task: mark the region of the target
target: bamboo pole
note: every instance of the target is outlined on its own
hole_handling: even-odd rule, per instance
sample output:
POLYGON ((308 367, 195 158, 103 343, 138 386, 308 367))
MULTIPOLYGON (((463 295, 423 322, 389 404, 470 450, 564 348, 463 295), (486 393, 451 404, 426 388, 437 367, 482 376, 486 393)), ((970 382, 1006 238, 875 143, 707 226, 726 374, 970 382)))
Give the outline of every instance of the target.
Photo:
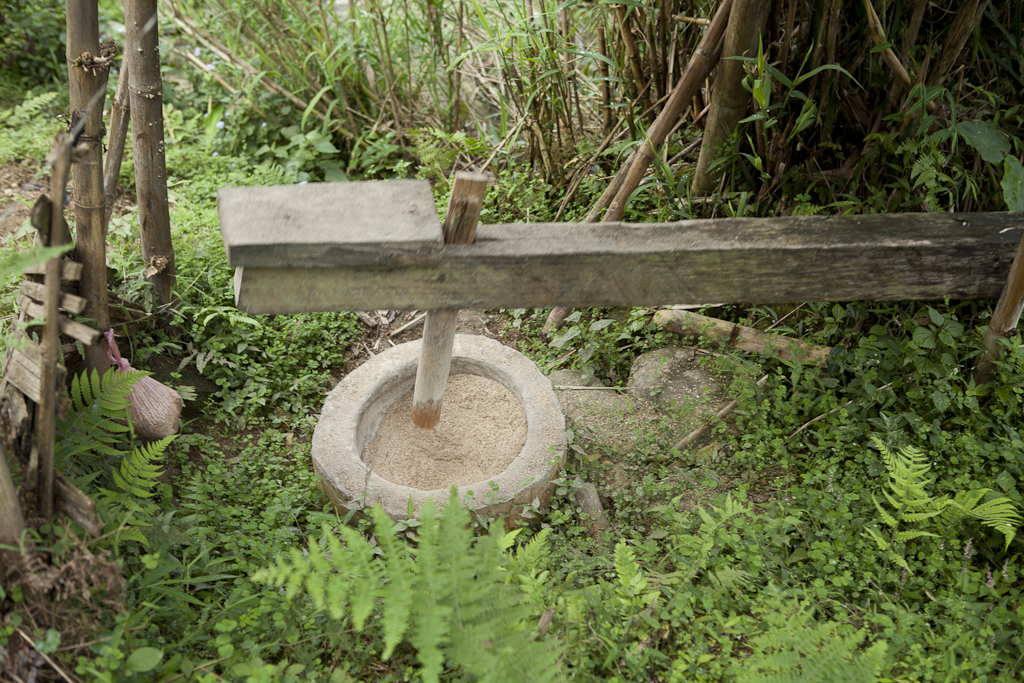
POLYGON ((170 304, 175 280, 174 250, 171 235, 167 194, 162 97, 156 0, 125 0, 126 54, 137 194, 143 258, 147 266, 146 275, 155 288, 162 305, 170 304))
POLYGON ((629 170, 617 194, 609 206, 603 222, 621 221, 628 200, 639 185, 657 150, 663 143, 690 99, 707 77, 718 61, 721 44, 734 2, 730 0, 725 0, 717 12, 664 108, 647 132, 646 138, 637 151, 629 170))
MULTIPOLYGON (((602 131, 604 135, 610 134, 613 124, 611 106, 611 96, 608 65, 606 61, 602 60, 598 60, 599 75, 601 82, 601 97, 603 117, 602 131)), ((598 52, 603 58, 608 56, 605 35, 605 27, 601 24, 597 29, 598 52)))
POLYGON ((616 12, 624 47, 633 73, 633 79, 642 108, 645 112, 650 109, 650 100, 647 92, 648 88, 644 78, 642 64, 640 60, 638 48, 632 34, 629 24, 626 5, 616 5, 616 12))
POLYGON ((964 46, 980 20, 989 0, 967 0, 961 4, 948 33, 940 56, 928 76, 926 82, 927 86, 934 86, 941 85, 960 56, 964 46))
POLYGON ((995 365, 1001 354, 1001 341, 1015 332, 1024 308, 1024 239, 1023 237, 1010 270, 1007 283, 998 301, 983 339, 985 350, 981 356, 974 372, 975 385, 979 386, 993 380, 995 365))
MULTIPOLYGON (((750 95, 742 85, 747 75, 744 62, 729 58, 721 63, 712 97, 711 108, 691 188, 694 195, 705 196, 717 186, 724 169, 712 170, 712 166, 719 157, 723 146, 749 108, 750 95)), ((731 10, 722 57, 749 56, 757 50, 758 38, 764 26, 769 5, 759 0, 736 0, 731 10)))
MULTIPOLYGON (((412 411, 412 421, 418 427, 430 429, 438 424, 450 368, 458 309, 436 309, 427 312, 422 341, 421 354, 417 370, 412 411)), ((444 244, 473 244, 489 176, 477 173, 458 172, 455 176, 444 225, 444 244)))
MULTIPOLYGON (((102 147, 101 143, 103 98, 93 96, 106 91, 108 68, 83 66, 85 55, 100 55, 97 0, 66 0, 67 58, 72 116, 73 121, 88 113, 84 129, 77 141, 77 147, 85 146, 88 151, 81 155, 75 154, 73 199, 76 231, 76 257, 84 266, 80 284, 82 296, 88 301, 84 314, 93 319, 99 329, 110 327, 107 300, 106 247, 105 239, 102 147)), ((105 343, 85 348, 85 367, 103 372, 109 367, 105 343)), ((61 214, 62 204, 54 204, 54 214, 61 214)))
MULTIPOLYGON (((645 141, 627 159, 586 217, 585 222, 597 222, 601 211, 607 206, 607 210, 601 222, 614 222, 622 219, 626 203, 639 185, 657 150, 662 145, 694 94, 718 62, 722 47, 722 40, 730 14, 733 0, 725 0, 713 19, 663 109, 647 132, 645 141)), ((556 307, 550 313, 541 333, 549 335, 563 324, 572 309, 565 307, 556 307)))
POLYGON ((116 91, 111 105, 110 124, 108 138, 108 155, 105 160, 103 180, 105 193, 104 232, 106 230, 110 220, 116 195, 117 183, 122 162, 124 148, 130 117, 130 110, 128 92, 128 70, 123 64, 119 74, 116 91))

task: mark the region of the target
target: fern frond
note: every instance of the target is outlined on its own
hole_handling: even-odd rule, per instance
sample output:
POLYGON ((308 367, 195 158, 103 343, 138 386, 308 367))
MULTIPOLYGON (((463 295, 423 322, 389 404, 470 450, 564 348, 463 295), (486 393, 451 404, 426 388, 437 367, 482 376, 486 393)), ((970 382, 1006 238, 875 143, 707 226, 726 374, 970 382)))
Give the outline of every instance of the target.
POLYGON ((413 602, 412 585, 414 578, 409 564, 408 549, 396 536, 392 519, 378 506, 371 511, 377 531, 377 540, 383 552, 389 585, 384 595, 384 613, 382 623, 385 644, 381 659, 388 660, 394 649, 401 641, 409 625, 413 602))
MULTIPOLYGON (((469 513, 460 504, 455 489, 446 506, 440 513, 432 501, 422 507, 416 549, 413 553, 396 533, 393 521, 378 507, 373 513, 377 550, 359 533, 345 526, 336 533, 325 526, 322 540, 311 540, 308 557, 297 552, 278 557, 273 565, 255 573, 254 580, 274 585, 286 585, 289 596, 305 587, 314 608, 339 620, 350 614, 355 628, 374 627, 381 628, 387 657, 403 639, 415 648, 422 681, 437 681, 451 660, 457 663, 469 677, 482 683, 543 682, 560 678, 559 659, 563 650, 557 641, 536 641, 530 625, 540 608, 527 602, 524 595, 508 583, 511 574, 502 568, 510 561, 505 552, 508 536, 499 532, 475 540, 469 525, 469 513), (373 617, 382 604, 383 617, 373 617)), ((539 555, 542 541, 526 554, 539 555)))
POLYGON ((149 548, 149 539, 136 527, 124 527, 119 530, 118 534, 122 541, 134 541, 138 542, 145 547, 149 548))
POLYGON ((340 531, 346 542, 347 553, 343 552, 338 558, 334 558, 336 566, 347 557, 350 562, 348 569, 353 583, 353 594, 351 598, 353 624, 357 631, 361 631, 366 619, 372 611, 379 580, 379 570, 375 561, 373 549, 367 541, 355 530, 346 526, 341 526, 340 531))
POLYGON ((918 538, 927 537, 936 537, 937 535, 933 533, 919 530, 908 530, 895 533, 894 536, 894 540, 901 542, 907 542, 918 538))
POLYGON ((123 458, 119 470, 114 470, 113 475, 116 485, 124 492, 132 496, 143 498, 151 497, 157 484, 157 479, 162 473, 160 466, 160 461, 168 445, 175 439, 177 435, 172 435, 146 445, 135 448, 131 453, 123 458))

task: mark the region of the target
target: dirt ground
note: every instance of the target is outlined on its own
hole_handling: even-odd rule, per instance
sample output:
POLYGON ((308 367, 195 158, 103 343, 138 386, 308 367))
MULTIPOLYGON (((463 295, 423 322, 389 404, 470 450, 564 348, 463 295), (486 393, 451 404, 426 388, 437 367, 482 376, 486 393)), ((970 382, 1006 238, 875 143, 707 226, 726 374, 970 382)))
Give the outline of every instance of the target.
POLYGON ((40 195, 48 193, 49 175, 43 173, 37 162, 27 159, 23 162, 7 163, 0 167, 0 230, 0 240, 4 240, 18 229, 29 217, 31 206, 40 195))

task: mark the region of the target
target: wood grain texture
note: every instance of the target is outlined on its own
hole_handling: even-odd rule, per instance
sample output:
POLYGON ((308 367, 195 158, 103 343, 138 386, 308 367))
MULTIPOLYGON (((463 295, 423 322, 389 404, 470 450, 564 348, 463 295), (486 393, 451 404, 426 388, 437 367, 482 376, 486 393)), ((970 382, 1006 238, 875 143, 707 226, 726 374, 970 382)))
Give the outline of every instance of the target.
POLYGON ((702 302, 773 303, 858 300, 994 299, 1001 293, 1024 226, 1024 213, 989 213, 985 214, 922 214, 703 220, 664 224, 544 224, 480 225, 474 245, 449 245, 440 256, 393 258, 388 266, 344 268, 238 269, 235 276, 236 303, 244 312, 285 314, 334 310, 586 306, 667 306, 679 301, 702 302))
POLYGON ((439 253, 443 245, 442 232, 428 181, 398 180, 349 183, 329 183, 251 188, 223 188, 218 193, 218 210, 222 235, 230 265, 262 267, 317 267, 374 265, 396 255, 425 255, 439 253))
MULTIPOLYGON (((58 316, 60 332, 89 346, 96 345, 99 341, 101 336, 100 332, 87 325, 63 316, 58 316)), ((44 308, 27 297, 20 295, 16 299, 17 306, 26 312, 29 317, 39 319, 45 319, 45 312, 44 308)))
MULTIPOLYGON (((66 280, 76 281, 80 279, 83 268, 83 264, 73 261, 61 259, 61 279, 66 280)), ((25 274, 36 275, 45 275, 46 264, 37 264, 27 268, 23 271, 25 274)))
MULTIPOLYGON (((81 297, 67 293, 61 292, 59 298, 59 307, 73 314, 81 314, 86 308, 88 301, 81 297)), ((46 300, 46 288, 41 284, 24 281, 21 286, 20 293, 36 301, 41 303, 46 300)))
MULTIPOLYGON (((439 423, 444 394, 450 370, 458 310, 454 309, 428 310, 424 327, 423 340, 414 389, 412 412, 412 422, 420 428, 431 429, 439 423)), ((487 184, 488 176, 479 173, 457 172, 455 176, 447 209, 443 232, 445 245, 468 245, 474 242, 487 184)))
MULTIPOLYGON (((40 403, 40 395, 42 356, 40 347, 35 344, 31 344, 22 348, 15 349, 5 369, 5 376, 12 385, 16 387, 29 399, 36 403, 40 403)), ((55 386, 63 388, 66 376, 66 369, 60 365, 55 365, 54 378, 55 386)))

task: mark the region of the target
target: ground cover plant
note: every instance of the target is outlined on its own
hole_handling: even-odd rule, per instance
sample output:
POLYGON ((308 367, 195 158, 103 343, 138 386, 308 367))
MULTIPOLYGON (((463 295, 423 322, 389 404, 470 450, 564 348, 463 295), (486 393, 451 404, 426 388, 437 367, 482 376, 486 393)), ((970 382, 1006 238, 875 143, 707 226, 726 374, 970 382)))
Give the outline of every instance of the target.
MULTIPOLYGON (((469 521, 457 502, 397 528, 373 511, 362 524, 346 526, 318 490, 309 443, 325 392, 383 339, 348 313, 253 317, 236 311, 213 199, 221 186, 400 177, 430 178, 442 212, 452 167, 489 167, 498 179, 484 203, 485 222, 542 221, 582 216, 647 125, 648 112, 681 69, 699 27, 674 16, 710 17, 713 6, 687 2, 630 4, 624 42, 621 16, 605 4, 372 2, 342 17, 330 3, 166 1, 167 157, 178 274, 177 305, 161 311, 143 272, 135 212, 125 210, 111 222, 108 258, 136 368, 169 363, 166 382, 203 401, 176 438, 146 445, 119 422, 133 376, 73 377, 57 466, 96 501, 106 528, 97 540, 72 523, 35 526, 21 543, 32 552, 0 590, 0 680, 63 674, 71 680, 126 681, 474 680, 715 681, 1020 680, 1024 666, 1020 512, 1024 459, 1024 354, 1019 333, 1008 338, 992 384, 975 386, 971 373, 993 302, 809 302, 799 306, 731 305, 704 312, 835 348, 817 367, 716 348, 740 375, 769 375, 764 387, 734 382, 735 421, 716 423, 712 447, 681 452, 654 438, 622 453, 575 434, 550 515, 516 530, 469 521), (572 493, 585 481, 601 480, 609 456, 631 471, 631 488, 609 492, 610 534, 594 541, 572 493)), ((925 46, 943 44, 960 16, 915 3, 878 6, 886 33, 919 82, 905 101, 895 90, 861 3, 776 3, 760 55, 749 58, 752 116, 729 142, 719 191, 703 202, 687 196, 694 163, 683 152, 702 124, 684 122, 629 206, 631 221, 699 216, 1021 208, 1021 14, 1013 2, 980 3, 961 56, 948 65, 925 46), (833 61, 844 69, 809 73, 833 61)), ((545 367, 582 367, 609 385, 621 385, 639 353, 684 341, 651 324, 648 309, 576 311, 553 338, 541 333, 546 310, 490 311, 505 339, 545 367)), ((1 94, 1 161, 40 168, 67 97, 54 86, 1 94)), ((55 2, 44 13, 16 16, 24 60, 0 66, 11 80, 61 72, 47 56, 64 49, 51 32, 55 2)), ((5 260, 28 251, 28 230, 16 230, 1 248, 5 260)), ((6 267, 2 306, 9 315, 20 278, 6 267)), ((118 7, 103 3, 106 25, 116 33, 118 7)), ((120 179, 131 186, 130 156, 120 179)))

